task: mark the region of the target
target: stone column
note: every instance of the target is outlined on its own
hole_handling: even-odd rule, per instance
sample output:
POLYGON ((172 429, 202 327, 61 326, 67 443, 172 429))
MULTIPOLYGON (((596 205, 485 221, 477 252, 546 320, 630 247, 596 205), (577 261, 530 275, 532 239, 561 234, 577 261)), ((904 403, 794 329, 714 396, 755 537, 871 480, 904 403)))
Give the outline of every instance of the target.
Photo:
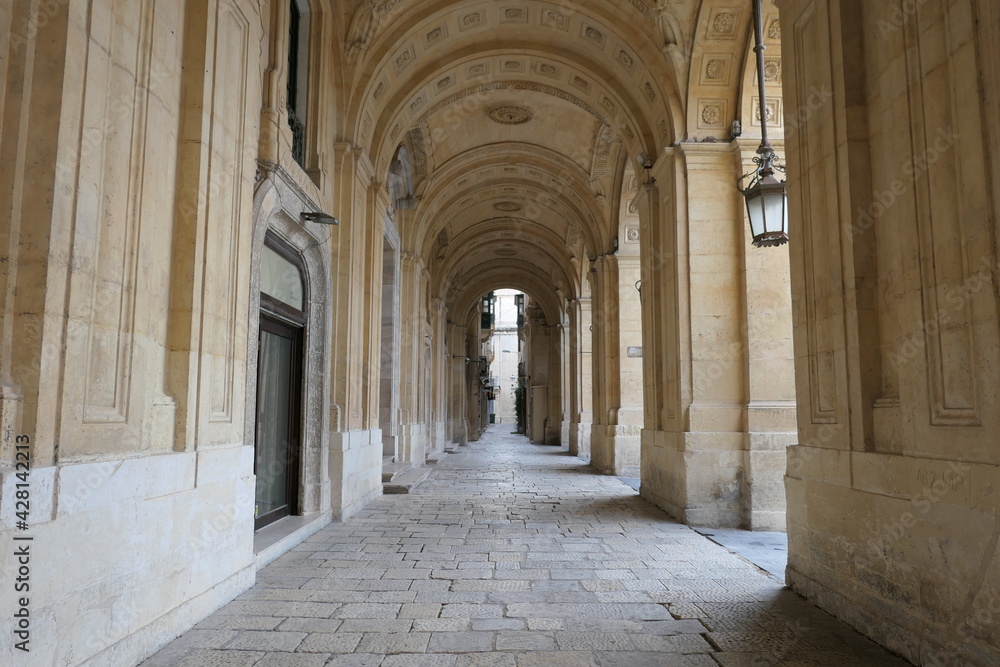
POLYGON ((620 402, 620 380, 619 376, 617 262, 613 254, 596 258, 589 276, 592 291, 594 312, 592 337, 593 341, 593 386, 594 416, 591 431, 591 463, 601 473, 614 475, 615 441, 615 430, 620 402))
POLYGON ((430 332, 431 338, 429 369, 431 376, 430 416, 431 432, 430 452, 440 452, 451 439, 451 427, 448 412, 449 375, 451 366, 447 343, 448 331, 447 310, 443 300, 438 298, 432 298, 430 306, 431 312, 430 332))
POLYGON ((617 293, 618 313, 619 404, 617 424, 615 431, 615 446, 614 469, 616 476, 638 477, 640 473, 641 430, 643 423, 642 327, 640 295, 636 288, 636 282, 640 280, 641 268, 639 254, 627 255, 620 251, 616 256, 618 267, 617 293))
POLYGON ((337 144, 334 178, 336 208, 332 212, 342 221, 331 241, 334 293, 331 298, 333 313, 333 344, 330 358, 331 394, 329 473, 331 484, 331 506, 336 517, 348 517, 381 491, 382 442, 378 422, 378 397, 380 322, 380 299, 373 299, 374 294, 381 294, 382 224, 385 202, 374 179, 374 169, 366 153, 346 143, 337 144))
POLYGON ((643 290, 646 426, 643 434, 642 495, 686 522, 697 525, 736 527, 744 523, 744 506, 742 488, 744 436, 744 356, 741 331, 743 297, 739 279, 742 262, 742 213, 731 149, 725 144, 687 142, 663 152, 638 193, 643 264, 643 290))
POLYGON ((640 220, 643 330, 644 426, 642 433, 641 495, 678 518, 682 516, 686 471, 678 444, 679 419, 678 374, 680 357, 677 342, 677 303, 675 235, 666 233, 676 223, 676 211, 666 206, 663 195, 671 190, 658 184, 673 185, 676 158, 674 149, 667 149, 661 157, 656 180, 647 169, 635 200, 640 220))
POLYGON ((591 348, 592 342, 591 329, 591 300, 587 298, 573 300, 569 305, 570 323, 570 352, 569 361, 571 368, 571 420, 569 438, 570 453, 585 458, 590 458, 590 432, 592 417, 592 377, 593 373, 591 348))
POLYGON ((562 415, 563 367, 561 353, 562 325, 545 326, 545 334, 547 342, 548 380, 548 405, 545 423, 543 441, 547 445, 561 445, 560 436, 562 415))
MULTIPOLYGON (((365 270, 358 275, 364 275, 364 280, 360 281, 363 297, 363 342, 361 348, 363 356, 363 423, 365 428, 373 431, 380 430, 379 410, 380 396, 382 320, 381 315, 384 251, 386 217, 389 204, 388 195, 383 181, 373 180, 368 191, 368 215, 364 238, 365 270)), ((381 431, 377 436, 381 446, 381 431)))
POLYGON ((469 440, 468 432, 467 407, 467 366, 466 361, 468 350, 466 339, 466 327, 460 324, 448 321, 448 344, 446 350, 446 363, 450 370, 450 382, 448 416, 451 426, 451 441, 460 444, 466 444, 469 440))
POLYGON ((329 361, 331 366, 333 411, 331 422, 335 430, 340 432, 359 431, 363 428, 362 402, 364 366, 358 352, 363 346, 364 329, 357 324, 364 321, 364 289, 359 290, 357 277, 366 275, 365 252, 367 217, 365 205, 368 199, 364 196, 373 181, 374 169, 366 153, 346 143, 337 144, 335 171, 335 200, 338 204, 334 212, 341 224, 331 242, 331 262, 336 272, 334 280, 335 292, 331 300, 335 313, 333 353, 329 361))
POLYGON ((478 373, 479 365, 479 357, 482 351, 481 336, 481 324, 482 306, 480 301, 471 313, 466 332, 468 363, 465 368, 465 379, 464 390, 466 398, 466 418, 468 438, 469 442, 478 441, 485 427, 482 417, 482 391, 478 373))
POLYGON ((558 350, 560 363, 557 369, 560 379, 560 418, 559 441, 561 445, 569 447, 573 408, 572 399, 574 379, 571 348, 572 342, 572 336, 569 312, 571 301, 567 299, 561 290, 557 290, 560 304, 566 304, 561 315, 561 319, 558 329, 558 350))
MULTIPOLYGON (((752 245, 752 237, 744 206, 742 242, 742 288, 745 301, 742 324, 745 372, 746 439, 743 464, 744 526, 753 530, 785 531, 784 474, 788 447, 796 442, 796 417, 790 281, 788 247, 757 248, 752 245)), ((754 170, 753 158, 759 141, 752 139, 740 139, 732 144, 741 174, 754 170)), ((774 145, 779 154, 784 154, 783 142, 774 141, 774 145)))
POLYGON ((522 342, 521 347, 521 356, 520 365, 523 365, 523 421, 524 435, 531 440, 531 423, 532 409, 530 388, 531 384, 531 372, 532 360, 531 356, 532 346, 532 331, 533 325, 532 320, 529 316, 529 307, 525 306, 524 323, 519 334, 522 342))
POLYGON ((744 503, 741 484, 744 444, 744 379, 745 357, 741 332, 744 295, 740 280, 743 232, 741 198, 733 184, 736 173, 729 145, 691 142, 681 144, 686 189, 687 219, 678 225, 678 264, 682 304, 677 323, 687 352, 682 367, 681 397, 687 420, 683 441, 684 458, 687 468, 685 520, 696 525, 735 527, 743 525, 744 503))
POLYGON ((532 442, 546 443, 546 426, 550 421, 550 384, 552 379, 550 362, 551 346, 551 337, 541 310, 536 306, 529 306, 526 313, 526 334, 525 357, 527 384, 526 403, 526 432, 532 442))
POLYGON ((425 309, 421 309, 424 263, 420 257, 404 251, 401 255, 400 296, 399 396, 399 440, 398 449, 400 460, 421 464, 427 454, 426 425, 420 410, 421 393, 425 391, 424 377, 421 371, 425 354, 425 309))
POLYGON ((623 329, 634 347, 641 347, 641 323, 637 293, 634 286, 639 274, 639 260, 638 256, 622 258, 614 254, 600 257, 594 262, 593 287, 595 313, 593 337, 594 345, 593 365, 594 371, 594 423, 592 427, 591 454, 593 467, 605 474, 638 476, 640 463, 640 434, 642 422, 642 408, 641 363, 638 352, 629 357, 629 346, 622 338, 623 329))

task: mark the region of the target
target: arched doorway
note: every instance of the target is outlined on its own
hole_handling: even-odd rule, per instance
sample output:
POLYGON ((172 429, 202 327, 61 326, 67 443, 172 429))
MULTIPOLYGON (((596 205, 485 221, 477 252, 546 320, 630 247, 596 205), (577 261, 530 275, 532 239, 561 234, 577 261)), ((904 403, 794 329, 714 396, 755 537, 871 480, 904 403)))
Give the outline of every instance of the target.
POLYGON ((303 343, 306 320, 302 261, 297 252, 270 232, 266 237, 260 264, 260 312, 258 341, 257 385, 254 471, 256 476, 254 526, 257 530, 284 517, 298 512, 299 469, 301 454, 301 424, 303 343))

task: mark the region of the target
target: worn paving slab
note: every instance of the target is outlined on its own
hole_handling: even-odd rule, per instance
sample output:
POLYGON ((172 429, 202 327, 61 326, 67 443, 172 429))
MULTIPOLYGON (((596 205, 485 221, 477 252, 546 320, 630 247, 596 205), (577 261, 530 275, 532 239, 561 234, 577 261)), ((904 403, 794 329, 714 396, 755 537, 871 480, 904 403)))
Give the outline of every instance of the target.
POLYGON ((907 664, 784 588, 778 580, 650 505, 618 478, 595 475, 585 462, 557 448, 532 445, 523 437, 493 429, 478 442, 455 449, 411 495, 380 497, 348 522, 328 526, 257 573, 257 585, 144 662, 145 667, 176 665, 299 665, 367 667, 557 667, 734 666, 739 665, 888 667, 907 664))

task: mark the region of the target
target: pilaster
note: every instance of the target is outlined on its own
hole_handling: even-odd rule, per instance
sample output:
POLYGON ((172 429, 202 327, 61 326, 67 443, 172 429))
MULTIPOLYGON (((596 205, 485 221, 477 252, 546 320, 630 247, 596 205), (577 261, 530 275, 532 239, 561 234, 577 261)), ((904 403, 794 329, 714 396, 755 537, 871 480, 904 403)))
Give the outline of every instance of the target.
MULTIPOLYGON (((428 389, 424 380, 425 332, 426 320, 423 314, 428 306, 421 310, 424 263, 421 257, 409 252, 402 252, 400 256, 400 339, 398 356, 399 370, 399 440, 397 449, 400 460, 422 464, 427 452, 425 415, 421 411, 422 400, 420 395, 428 389)), ((397 214, 408 214, 406 210, 397 214)))
POLYGON ((589 459, 591 454, 590 437, 593 414, 593 391, 592 318, 592 298, 579 298, 569 303, 570 321, 570 360, 572 381, 570 387, 572 401, 569 435, 569 450, 571 454, 589 459))
POLYGON ((445 364, 449 371, 449 396, 448 414, 452 441, 458 444, 465 444, 469 441, 467 413, 467 369, 468 349, 466 337, 466 327, 461 324, 449 320, 447 325, 448 333, 448 342, 445 352, 445 364))
POLYGON ((641 321, 638 309, 638 295, 634 286, 639 274, 639 257, 619 257, 616 253, 598 257, 594 262, 591 274, 594 313, 593 322, 593 379, 594 421, 591 427, 591 461, 594 468, 605 474, 638 476, 640 463, 640 433, 642 422, 642 381, 641 362, 637 363, 641 355, 641 321), (626 327, 632 345, 622 344, 622 327, 626 327), (626 268, 624 281, 621 269, 623 261, 626 268), (629 347, 636 349, 630 356, 629 347), (629 307, 623 311, 623 303, 629 307))

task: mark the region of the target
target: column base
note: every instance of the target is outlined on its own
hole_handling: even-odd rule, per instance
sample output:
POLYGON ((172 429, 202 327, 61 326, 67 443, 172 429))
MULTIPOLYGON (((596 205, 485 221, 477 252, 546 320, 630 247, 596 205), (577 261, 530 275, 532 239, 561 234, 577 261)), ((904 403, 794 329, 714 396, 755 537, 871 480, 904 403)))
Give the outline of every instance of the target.
POLYGON ((742 489, 744 433, 724 432, 673 432, 642 430, 641 476, 642 482, 640 495, 678 519, 690 525, 717 528, 744 528, 744 501, 742 489))
POLYGON ((746 511, 745 518, 745 526, 748 530, 785 532, 785 520, 786 502, 784 478, 787 461, 787 448, 796 442, 797 434, 793 432, 787 433, 746 433, 747 448, 743 455, 743 492, 746 511))
POLYGON ((422 465, 428 454, 430 449, 427 436, 427 425, 420 423, 400 424, 397 440, 397 460, 414 464, 422 465))
POLYGON ((577 423, 570 423, 569 432, 569 454, 589 460, 591 452, 591 442, 590 438, 591 428, 591 423, 579 422, 577 423))
POLYGON ((593 424, 591 430, 591 465, 602 474, 630 477, 639 477, 641 465, 641 428, 636 425, 605 425, 593 424))
POLYGON ((329 474, 331 489, 331 508, 334 519, 340 521, 347 519, 361 509, 374 498, 381 494, 382 484, 381 476, 382 468, 382 439, 381 430, 367 430, 330 433, 329 458, 329 474))

